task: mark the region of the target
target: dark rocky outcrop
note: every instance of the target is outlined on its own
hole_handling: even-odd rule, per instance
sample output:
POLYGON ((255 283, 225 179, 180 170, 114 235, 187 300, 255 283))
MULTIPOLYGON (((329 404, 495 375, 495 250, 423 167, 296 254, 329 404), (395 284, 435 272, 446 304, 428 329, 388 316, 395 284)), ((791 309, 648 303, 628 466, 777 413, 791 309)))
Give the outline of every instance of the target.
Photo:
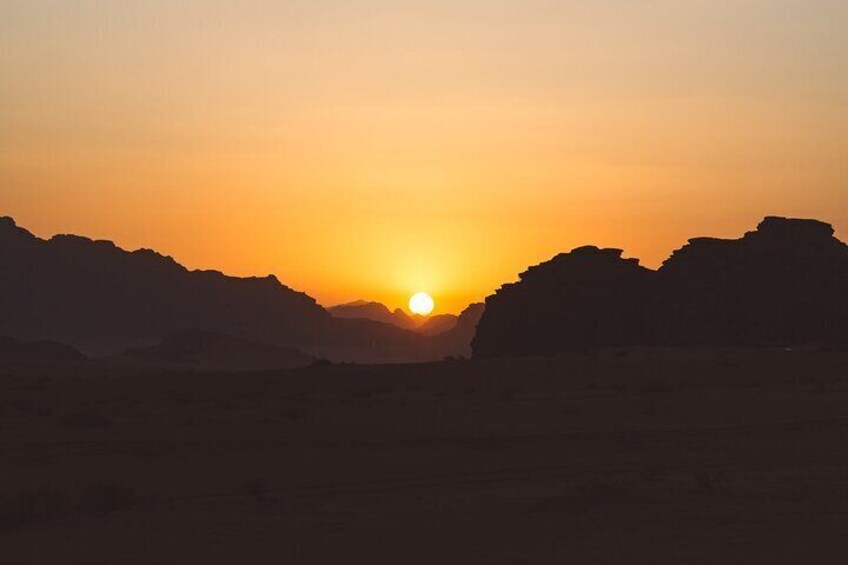
POLYGON ((475 356, 547 354, 565 350, 592 347, 634 345, 786 345, 843 342, 848 334, 848 247, 834 237, 832 226, 818 221, 767 217, 756 230, 737 240, 695 238, 669 258, 657 272, 638 266, 638 260, 620 258, 621 251, 584 246, 523 272, 518 283, 505 285, 486 300, 486 312, 481 321, 473 345, 475 356))
POLYGON ((819 221, 766 217, 757 229, 736 240, 697 238, 672 254, 659 270, 661 300, 657 310, 657 341, 664 344, 712 344, 787 345, 829 341, 845 335, 848 328, 848 246, 833 237, 834 229, 829 225, 819 221))
POLYGON ((479 323, 473 345, 474 355, 484 357, 506 355, 537 355, 554 353, 565 349, 627 344, 644 340, 648 323, 645 303, 652 299, 654 273, 638 264, 638 260, 622 258, 620 249, 600 249, 591 245, 558 255, 549 261, 533 267, 520 275, 520 282, 505 285, 485 301, 485 313, 479 323))

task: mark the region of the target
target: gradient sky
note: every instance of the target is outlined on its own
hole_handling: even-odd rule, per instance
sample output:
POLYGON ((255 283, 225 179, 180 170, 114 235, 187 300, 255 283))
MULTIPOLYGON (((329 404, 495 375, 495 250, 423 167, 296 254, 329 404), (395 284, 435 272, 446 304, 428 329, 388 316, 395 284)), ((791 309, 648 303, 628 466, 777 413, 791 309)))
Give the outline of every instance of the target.
POLYGON ((483 297, 530 265, 585 243, 619 247, 652 267, 694 235, 739 236, 768 214, 814 217, 834 223, 842 240, 848 238, 848 3, 844 0, 597 0, 580 2, 528 0, 431 0, 427 2, 312 0, 121 0, 0 0, 0 211, 40 236, 69 232, 110 239, 127 248, 154 247, 192 268, 216 268, 235 275, 271 274, 327 305, 365 297, 400 306, 417 289, 432 292, 439 311, 455 311, 483 297))

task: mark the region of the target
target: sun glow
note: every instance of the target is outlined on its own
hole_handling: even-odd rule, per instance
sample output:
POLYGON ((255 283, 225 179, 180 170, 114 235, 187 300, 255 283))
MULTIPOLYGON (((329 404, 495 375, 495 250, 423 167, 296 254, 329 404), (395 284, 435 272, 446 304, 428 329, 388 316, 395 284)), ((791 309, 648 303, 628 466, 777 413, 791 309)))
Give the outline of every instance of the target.
POLYGON ((409 308, 413 313, 424 316, 430 314, 434 308, 434 300, 430 295, 424 292, 418 292, 411 297, 409 301, 409 308))

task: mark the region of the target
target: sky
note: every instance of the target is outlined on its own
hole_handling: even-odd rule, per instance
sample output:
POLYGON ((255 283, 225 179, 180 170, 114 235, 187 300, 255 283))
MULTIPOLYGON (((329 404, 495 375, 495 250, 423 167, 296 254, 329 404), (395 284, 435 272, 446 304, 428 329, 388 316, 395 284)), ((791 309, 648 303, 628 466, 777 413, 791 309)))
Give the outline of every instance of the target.
POLYGON ((67 232, 111 240, 128 249, 153 248, 192 268, 214 268, 233 275, 273 275, 327 305, 366 298, 401 307, 416 290, 432 293, 438 312, 455 312, 483 298, 533 264, 583 244, 617 247, 653 268, 693 236, 739 237, 766 215, 812 217, 833 223, 843 241, 848 237, 848 3, 843 0, 449 0, 412 1, 271 0, 0 0, 0 211, 41 237, 67 232))

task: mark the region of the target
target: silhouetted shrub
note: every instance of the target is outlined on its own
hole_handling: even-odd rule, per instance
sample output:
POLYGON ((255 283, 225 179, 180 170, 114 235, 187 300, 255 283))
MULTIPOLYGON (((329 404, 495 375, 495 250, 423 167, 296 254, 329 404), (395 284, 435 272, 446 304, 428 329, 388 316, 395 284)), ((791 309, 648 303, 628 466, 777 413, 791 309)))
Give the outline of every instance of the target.
POLYGON ((110 420, 102 416, 92 412, 75 412, 64 415, 61 420, 62 425, 72 429, 90 429, 107 428, 111 424, 110 420))
POLYGON ((29 490, 6 496, 0 497, 0 529, 9 529, 31 524, 44 522, 67 514, 72 506, 70 498, 64 493, 54 489, 29 490))
POLYGON ((520 391, 516 389, 507 389, 502 391, 500 397, 503 402, 509 402, 513 401, 520 391))
POLYGON ((11 404, 15 409, 24 414, 32 413, 34 406, 31 400, 24 398, 18 398, 11 404))
POLYGON ((109 483, 96 483, 88 486, 82 492, 79 503, 79 509, 84 511, 109 512, 128 509, 136 505, 139 499, 134 488, 121 485, 109 483))
POLYGON ((245 495, 258 499, 264 498, 268 491, 268 487, 266 481, 260 478, 250 478, 241 482, 239 486, 240 491, 245 495))
POLYGON ((698 470, 694 472, 693 477, 698 488, 702 491, 711 491, 714 485, 713 480, 708 472, 704 470, 698 470))
POLYGON ((183 405, 187 405, 192 403, 196 400, 194 396, 191 392, 185 391, 179 391, 173 393, 173 398, 176 403, 183 405))
POLYGON ((661 380, 653 380, 646 383, 641 387, 641 391, 651 393, 668 392, 670 389, 669 385, 665 382, 661 380))
POLYGON ((631 492, 623 486, 598 482, 589 482, 564 489, 558 494, 542 500, 536 504, 536 509, 543 511, 557 511, 583 514, 600 507, 620 505, 630 503, 634 498, 631 492))
POLYGON ((281 416, 287 419, 295 422, 303 420, 308 416, 308 412, 304 408, 290 407, 285 409, 281 411, 281 416))

